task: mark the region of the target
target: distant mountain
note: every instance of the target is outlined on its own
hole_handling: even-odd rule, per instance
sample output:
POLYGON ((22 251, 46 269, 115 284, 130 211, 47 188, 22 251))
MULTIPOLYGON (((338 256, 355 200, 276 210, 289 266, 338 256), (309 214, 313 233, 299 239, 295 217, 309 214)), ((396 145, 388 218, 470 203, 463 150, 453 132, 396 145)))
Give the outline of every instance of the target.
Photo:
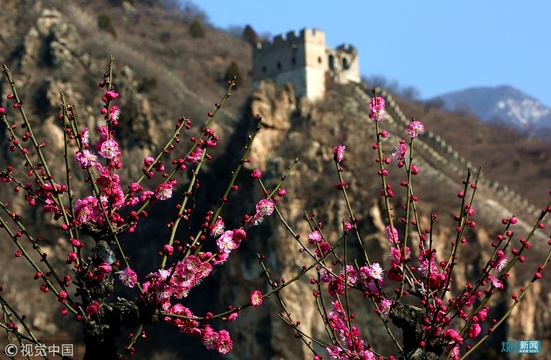
POLYGON ((431 99, 431 102, 441 102, 443 109, 451 111, 457 111, 474 115, 486 122, 501 124, 519 130, 520 132, 546 138, 551 138, 551 108, 546 107, 542 103, 530 96, 510 86, 498 86, 496 87, 476 87, 444 94, 431 99))

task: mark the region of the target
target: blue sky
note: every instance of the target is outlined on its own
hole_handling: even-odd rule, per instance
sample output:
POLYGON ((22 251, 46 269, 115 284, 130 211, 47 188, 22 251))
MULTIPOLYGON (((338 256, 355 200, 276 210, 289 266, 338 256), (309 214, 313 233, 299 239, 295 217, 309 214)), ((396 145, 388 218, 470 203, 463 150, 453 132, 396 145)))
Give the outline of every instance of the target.
POLYGON ((427 98, 450 91, 476 86, 510 85, 530 95, 551 107, 551 1, 471 0, 373 1, 276 0, 272 1, 252 0, 197 0, 193 2, 206 12, 212 24, 224 29, 234 25, 244 26, 249 23, 258 34, 268 33, 275 35, 306 27, 322 29, 326 34, 327 44, 332 47, 345 43, 353 44, 359 51, 362 76, 381 75, 390 80, 396 80, 403 86, 415 86, 420 92, 421 98, 427 98))

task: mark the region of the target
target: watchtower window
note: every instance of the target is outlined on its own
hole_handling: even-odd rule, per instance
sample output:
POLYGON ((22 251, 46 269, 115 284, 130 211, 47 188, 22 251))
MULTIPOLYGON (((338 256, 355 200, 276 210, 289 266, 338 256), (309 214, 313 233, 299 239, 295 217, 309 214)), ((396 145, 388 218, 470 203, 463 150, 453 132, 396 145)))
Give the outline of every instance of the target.
POLYGON ((333 55, 329 55, 328 62, 329 62, 329 66, 330 70, 334 70, 334 57, 333 55))
POLYGON ((345 58, 343 58, 342 63, 343 70, 347 70, 349 67, 348 60, 345 58))
POLYGON ((318 58, 318 63, 321 64, 322 64, 322 58, 320 55, 318 58))
POLYGON ((277 62, 277 70, 281 70, 282 67, 280 62, 277 62))

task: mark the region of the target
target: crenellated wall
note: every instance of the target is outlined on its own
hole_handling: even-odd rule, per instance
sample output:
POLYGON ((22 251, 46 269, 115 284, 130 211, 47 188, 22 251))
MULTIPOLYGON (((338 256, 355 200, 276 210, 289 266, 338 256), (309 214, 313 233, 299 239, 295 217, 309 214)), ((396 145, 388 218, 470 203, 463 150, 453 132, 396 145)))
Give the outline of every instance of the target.
POLYGON ((258 42, 253 48, 253 67, 252 74, 256 84, 261 80, 272 78, 279 86, 289 82, 294 85, 296 94, 313 101, 323 98, 327 89, 336 83, 341 84, 352 82, 360 82, 359 59, 357 49, 348 44, 344 44, 334 49, 327 47, 325 34, 322 30, 305 28, 298 33, 292 32, 276 36, 271 41, 258 42))

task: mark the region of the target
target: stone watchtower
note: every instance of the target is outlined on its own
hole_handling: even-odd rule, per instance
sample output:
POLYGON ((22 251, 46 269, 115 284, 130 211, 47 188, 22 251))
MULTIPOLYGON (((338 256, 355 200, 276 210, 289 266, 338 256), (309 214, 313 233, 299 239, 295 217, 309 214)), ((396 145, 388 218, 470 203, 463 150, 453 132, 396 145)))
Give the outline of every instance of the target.
POLYGON ((258 42, 253 48, 253 77, 255 84, 264 79, 273 79, 277 85, 282 85, 289 82, 293 84, 297 95, 305 97, 309 100, 314 101, 323 98, 327 89, 331 88, 333 84, 345 84, 351 82, 359 83, 360 79, 358 51, 353 47, 347 44, 342 45, 334 49, 327 47, 325 40, 325 33, 318 29, 311 29, 305 28, 298 33, 292 32, 274 37, 273 41, 258 42))

